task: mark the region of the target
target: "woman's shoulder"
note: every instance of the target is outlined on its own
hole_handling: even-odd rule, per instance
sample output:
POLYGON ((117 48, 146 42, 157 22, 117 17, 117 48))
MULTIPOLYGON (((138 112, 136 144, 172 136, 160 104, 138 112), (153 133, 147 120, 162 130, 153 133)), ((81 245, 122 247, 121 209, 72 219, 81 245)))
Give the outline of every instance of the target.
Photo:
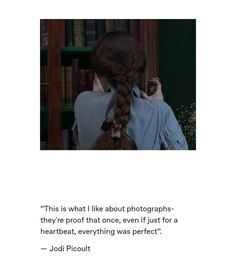
POLYGON ((171 108, 165 101, 157 99, 151 99, 147 101, 154 107, 157 107, 163 110, 167 111, 171 110, 171 108))
POLYGON ((83 106, 90 104, 96 103, 96 104, 100 101, 106 101, 106 99, 110 97, 110 95, 102 91, 83 91, 85 92, 81 92, 77 97, 75 101, 74 106, 77 107, 82 105, 83 106))
POLYGON ((87 100, 93 97, 95 97, 101 92, 88 91, 84 91, 80 93, 77 97, 75 101, 75 105, 77 102, 77 104, 82 101, 87 100))
POLYGON ((140 101, 144 108, 150 109, 153 113, 153 111, 165 116, 169 113, 172 112, 172 109, 165 101, 157 99, 151 99, 149 100, 145 99, 141 99, 140 97, 140 101))

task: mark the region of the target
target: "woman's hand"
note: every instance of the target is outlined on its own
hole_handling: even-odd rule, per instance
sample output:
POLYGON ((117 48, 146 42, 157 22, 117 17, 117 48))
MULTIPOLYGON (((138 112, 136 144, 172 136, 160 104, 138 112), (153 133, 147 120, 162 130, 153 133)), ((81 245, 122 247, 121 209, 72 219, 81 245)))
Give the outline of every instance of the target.
POLYGON ((194 111, 190 117, 189 116, 188 122, 192 124, 196 123, 196 111, 194 111))
POLYGON ((153 94, 149 96, 143 91, 141 91, 141 95, 144 99, 151 100, 156 99, 160 100, 164 100, 164 97, 162 91, 162 86, 160 81, 159 78, 155 77, 157 78, 153 78, 152 81, 153 82, 156 84, 156 92, 154 89, 154 94, 152 90, 152 92, 153 94))

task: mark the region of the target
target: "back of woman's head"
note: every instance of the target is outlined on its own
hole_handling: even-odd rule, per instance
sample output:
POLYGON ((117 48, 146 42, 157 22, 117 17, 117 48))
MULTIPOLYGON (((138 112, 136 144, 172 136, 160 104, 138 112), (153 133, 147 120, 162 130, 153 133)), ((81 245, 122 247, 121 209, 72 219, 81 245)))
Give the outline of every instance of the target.
POLYGON ((101 128, 104 132, 98 139, 93 149, 137 149, 133 140, 125 133, 125 129, 130 119, 130 115, 131 105, 133 86, 139 82, 141 74, 142 74, 145 68, 146 61, 144 52, 138 42, 126 32, 109 32, 99 41, 97 43, 91 55, 91 62, 94 70, 98 76, 106 78, 111 85, 116 88, 116 102, 114 108, 114 117, 109 117, 104 122, 101 128))

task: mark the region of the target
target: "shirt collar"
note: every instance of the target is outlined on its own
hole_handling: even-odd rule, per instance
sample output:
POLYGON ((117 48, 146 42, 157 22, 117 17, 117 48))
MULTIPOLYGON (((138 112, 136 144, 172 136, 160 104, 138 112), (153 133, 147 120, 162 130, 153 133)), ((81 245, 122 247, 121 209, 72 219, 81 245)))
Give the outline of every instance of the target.
POLYGON ((141 96, 141 92, 139 88, 135 85, 133 88, 133 92, 136 97, 140 98, 141 96))
MULTIPOLYGON (((136 97, 140 98, 141 96, 141 92, 139 88, 135 85, 134 85, 133 89, 133 93, 136 97)), ((110 84, 109 85, 108 83, 107 88, 105 92, 110 92, 112 91, 113 92, 117 90, 110 84)))

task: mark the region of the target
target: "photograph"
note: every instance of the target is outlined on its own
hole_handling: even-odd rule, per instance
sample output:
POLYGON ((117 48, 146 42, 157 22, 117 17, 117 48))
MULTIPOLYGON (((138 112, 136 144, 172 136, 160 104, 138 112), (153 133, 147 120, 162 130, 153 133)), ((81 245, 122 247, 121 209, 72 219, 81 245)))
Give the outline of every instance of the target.
POLYGON ((196 150, 196 19, 40 19, 40 150, 196 150))

